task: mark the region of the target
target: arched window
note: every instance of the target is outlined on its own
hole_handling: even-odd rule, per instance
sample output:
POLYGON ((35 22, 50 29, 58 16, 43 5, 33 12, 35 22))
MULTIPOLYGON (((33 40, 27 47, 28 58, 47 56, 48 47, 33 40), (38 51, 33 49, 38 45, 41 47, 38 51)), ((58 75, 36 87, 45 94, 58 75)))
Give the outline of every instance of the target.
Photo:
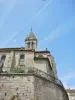
POLYGON ((30 42, 27 43, 28 47, 29 49, 30 47, 30 42))
POLYGON ((0 65, 0 72, 2 72, 2 68, 3 68, 6 56, 4 54, 1 58, 0 65))
POLYGON ((20 56, 20 65, 24 65, 24 54, 23 54, 21 55, 20 56))
POLYGON ((3 65, 6 57, 4 54, 1 58, 1 63, 2 61, 3 65))
POLYGON ((32 49, 34 49, 34 42, 32 42, 32 49))

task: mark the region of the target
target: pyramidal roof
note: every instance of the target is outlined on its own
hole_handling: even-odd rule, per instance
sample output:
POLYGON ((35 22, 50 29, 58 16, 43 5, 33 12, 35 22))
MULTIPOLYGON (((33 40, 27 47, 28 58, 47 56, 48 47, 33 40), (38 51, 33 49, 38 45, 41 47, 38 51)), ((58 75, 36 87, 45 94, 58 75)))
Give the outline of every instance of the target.
POLYGON ((26 37, 25 41, 30 40, 37 40, 37 39, 33 32, 32 31, 32 27, 29 35, 29 36, 26 37))

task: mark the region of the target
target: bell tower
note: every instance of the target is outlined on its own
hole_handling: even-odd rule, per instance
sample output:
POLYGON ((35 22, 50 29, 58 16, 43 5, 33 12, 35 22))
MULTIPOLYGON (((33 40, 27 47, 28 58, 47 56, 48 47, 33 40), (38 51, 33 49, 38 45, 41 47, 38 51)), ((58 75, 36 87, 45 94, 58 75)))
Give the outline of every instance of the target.
POLYGON ((36 50, 37 46, 37 39, 33 32, 32 31, 32 27, 29 35, 29 36, 26 37, 25 42, 25 49, 28 50, 36 50))

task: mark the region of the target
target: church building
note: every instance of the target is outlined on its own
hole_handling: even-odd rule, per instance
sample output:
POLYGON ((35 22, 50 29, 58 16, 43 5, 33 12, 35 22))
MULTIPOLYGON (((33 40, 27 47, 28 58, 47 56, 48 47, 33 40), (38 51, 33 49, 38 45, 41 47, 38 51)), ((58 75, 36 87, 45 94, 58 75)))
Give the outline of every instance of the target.
POLYGON ((56 69, 56 65, 54 59, 54 58, 51 54, 47 49, 42 51, 37 51, 38 41, 32 30, 32 28, 29 34, 30 35, 25 38, 25 47, 15 48, 0 48, 0 100, 69 100, 68 97, 67 93, 62 83, 58 78, 56 69))
POLYGON ((23 68, 21 69, 33 67, 38 69, 42 71, 55 77, 57 77, 56 68, 55 64, 54 59, 51 55, 49 51, 45 50, 46 51, 37 51, 37 49, 38 41, 36 37, 32 31, 32 28, 31 31, 28 37, 26 37, 25 42, 25 47, 17 48, 0 48, 0 72, 10 72, 11 70, 11 68, 23 68))

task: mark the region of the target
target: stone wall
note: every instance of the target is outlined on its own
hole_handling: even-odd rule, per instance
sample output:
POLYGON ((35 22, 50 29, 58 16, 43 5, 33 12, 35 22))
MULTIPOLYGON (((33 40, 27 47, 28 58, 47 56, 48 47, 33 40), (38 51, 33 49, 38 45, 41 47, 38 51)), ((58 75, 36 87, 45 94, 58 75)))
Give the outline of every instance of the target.
POLYGON ((30 74, 12 74, 8 75, 9 74, 5 75, 0 75, 0 100, 16 100, 15 98, 19 98, 19 100, 68 100, 67 94, 66 93, 62 87, 54 83, 53 83, 46 79, 36 75, 30 74), (12 98, 15 97, 13 98, 15 99, 10 99, 12 98))
POLYGON ((7 75, 9 76, 0 76, 0 100, 15 100, 16 97, 19 96, 18 98, 21 100, 31 100, 33 98, 34 94, 34 83, 33 85, 34 81, 34 77, 32 76, 18 76, 12 75, 14 76, 7 75), (13 98, 15 99, 12 99, 13 98))
POLYGON ((34 81, 35 85, 35 97, 40 98, 37 100, 68 100, 68 99, 67 95, 66 95, 64 90, 63 90, 61 86, 58 85, 46 80, 41 78, 35 77, 35 83, 34 81))

